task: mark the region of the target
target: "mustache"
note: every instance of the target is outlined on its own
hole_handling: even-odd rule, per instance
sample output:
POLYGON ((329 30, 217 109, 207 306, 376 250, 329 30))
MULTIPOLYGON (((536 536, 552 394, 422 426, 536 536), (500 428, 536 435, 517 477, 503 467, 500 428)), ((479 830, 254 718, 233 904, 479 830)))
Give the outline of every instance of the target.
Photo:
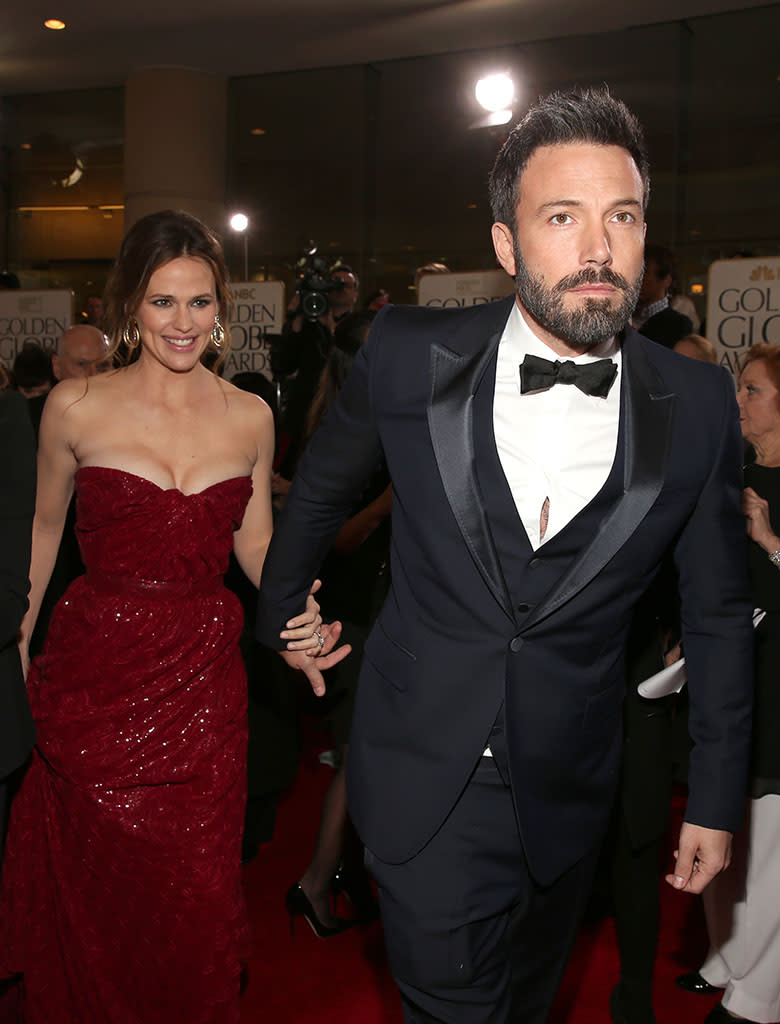
POLYGON ((630 291, 630 286, 626 278, 609 268, 605 267, 599 270, 592 268, 587 268, 561 279, 554 287, 554 292, 559 293, 585 285, 606 284, 626 292, 630 291))

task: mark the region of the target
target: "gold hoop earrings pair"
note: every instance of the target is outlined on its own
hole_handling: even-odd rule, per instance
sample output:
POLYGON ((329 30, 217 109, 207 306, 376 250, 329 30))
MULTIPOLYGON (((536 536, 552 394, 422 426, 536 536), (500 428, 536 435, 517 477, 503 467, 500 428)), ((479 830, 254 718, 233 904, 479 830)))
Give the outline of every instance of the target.
POLYGON ((126 323, 122 332, 122 338, 129 351, 134 351, 140 343, 141 338, 137 323, 132 316, 126 323))
POLYGON ((214 324, 210 336, 210 340, 216 350, 220 352, 225 342, 225 331, 221 323, 218 315, 215 315, 214 324))

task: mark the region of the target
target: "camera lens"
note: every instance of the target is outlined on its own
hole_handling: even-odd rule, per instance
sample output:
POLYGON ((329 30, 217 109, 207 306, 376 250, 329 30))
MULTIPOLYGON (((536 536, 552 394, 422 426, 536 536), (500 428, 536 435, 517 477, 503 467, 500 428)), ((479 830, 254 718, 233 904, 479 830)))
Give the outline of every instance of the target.
POLYGON ((303 294, 301 301, 301 310, 304 316, 309 319, 315 319, 327 312, 328 306, 328 300, 326 295, 317 291, 311 291, 303 294))

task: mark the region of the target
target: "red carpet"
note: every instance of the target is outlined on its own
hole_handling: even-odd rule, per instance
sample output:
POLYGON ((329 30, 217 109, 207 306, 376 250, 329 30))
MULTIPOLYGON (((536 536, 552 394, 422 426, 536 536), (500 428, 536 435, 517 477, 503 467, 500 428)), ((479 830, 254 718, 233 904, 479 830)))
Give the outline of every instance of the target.
MULTIPOLYGON (((319 941, 302 918, 298 918, 293 939, 283 901, 286 890, 302 873, 313 849, 322 799, 331 777, 331 769, 318 763, 315 750, 305 750, 295 785, 280 804, 274 840, 262 847, 258 858, 244 869, 246 895, 254 931, 254 951, 249 971, 249 983, 243 999, 242 1024, 402 1024, 398 995, 385 965, 381 924, 352 929, 338 937, 319 941)), ((662 884, 662 929, 656 973, 655 1001, 658 1024, 701 1024, 716 998, 688 995, 673 984, 674 976, 699 964, 706 948, 699 900, 678 894, 662 884)), ((619 974, 612 921, 606 920, 580 934, 549 1024, 611 1024, 607 1001, 619 974)))

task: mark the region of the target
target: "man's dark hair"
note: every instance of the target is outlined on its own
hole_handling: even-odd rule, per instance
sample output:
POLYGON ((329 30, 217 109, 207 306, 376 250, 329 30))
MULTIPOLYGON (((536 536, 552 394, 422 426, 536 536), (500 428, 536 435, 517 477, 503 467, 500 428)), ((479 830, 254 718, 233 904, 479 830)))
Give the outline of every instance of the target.
POLYGON ((644 253, 645 265, 652 261, 655 265, 658 278, 663 279, 669 276, 674 278, 676 274, 676 268, 674 256, 672 252, 668 247, 655 243, 646 243, 644 253))
POLYGON ((515 233, 515 210, 519 195, 520 177, 534 151, 539 147, 581 143, 621 147, 627 150, 636 164, 644 186, 643 204, 646 209, 649 198, 649 166, 641 124, 623 102, 612 97, 607 88, 603 88, 553 93, 539 100, 514 127, 499 153, 489 178, 489 196, 494 221, 506 224, 515 233))

